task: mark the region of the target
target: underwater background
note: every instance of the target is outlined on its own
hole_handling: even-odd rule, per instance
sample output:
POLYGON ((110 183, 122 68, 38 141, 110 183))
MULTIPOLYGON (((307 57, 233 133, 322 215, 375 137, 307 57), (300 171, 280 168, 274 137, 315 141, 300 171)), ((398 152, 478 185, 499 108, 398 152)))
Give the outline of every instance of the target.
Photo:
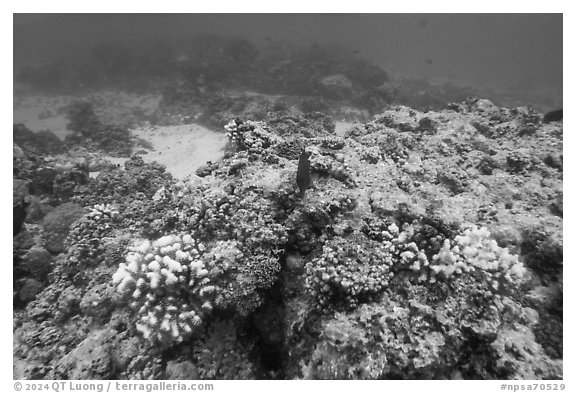
POLYGON ((563 379, 563 14, 14 14, 13 160, 13 376, 20 379, 563 379))
POLYGON ((562 14, 417 14, 144 14, 60 14, 48 15, 16 14, 14 21, 14 54, 15 68, 35 62, 48 62, 56 59, 69 58, 89 60, 91 46, 105 42, 137 42, 149 45, 157 41, 167 40, 173 43, 184 40, 191 35, 207 33, 246 39, 258 47, 266 47, 277 41, 298 46, 335 44, 347 46, 354 56, 371 60, 387 71, 425 78, 444 78, 482 88, 499 88, 521 100, 529 91, 529 101, 543 110, 561 106, 562 94, 562 14))

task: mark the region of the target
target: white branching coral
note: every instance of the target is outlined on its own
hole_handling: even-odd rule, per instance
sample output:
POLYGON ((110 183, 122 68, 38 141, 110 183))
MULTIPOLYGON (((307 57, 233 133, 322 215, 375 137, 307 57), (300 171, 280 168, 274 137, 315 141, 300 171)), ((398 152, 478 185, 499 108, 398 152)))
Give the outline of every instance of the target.
POLYGON ((453 243, 446 239, 439 253, 433 256, 433 260, 430 266, 433 276, 440 276, 449 277, 453 275, 470 274, 477 272, 482 273, 490 284, 496 290, 504 286, 514 286, 520 283, 526 271, 525 267, 518 259, 517 255, 509 254, 508 249, 499 247, 496 241, 490 237, 490 232, 484 227, 480 228, 474 227, 465 231, 463 235, 455 237, 453 243))
POLYGON ((227 130, 227 135, 229 139, 234 141, 238 139, 238 125, 236 121, 237 120, 232 119, 223 127, 227 130))
POLYGON ((93 206, 87 215, 95 220, 100 220, 104 218, 108 218, 113 219, 117 217, 119 213, 117 209, 113 205, 109 204, 97 204, 93 206))
POLYGON ((165 343, 181 342, 192 334, 195 328, 203 323, 203 319, 212 311, 213 303, 219 291, 218 287, 211 284, 213 274, 206 267, 201 257, 205 250, 204 244, 195 241, 189 234, 164 236, 152 242, 148 240, 138 241, 129 248, 125 263, 121 263, 113 278, 118 291, 130 297, 130 307, 137 311, 138 320, 136 326, 145 338, 165 343))

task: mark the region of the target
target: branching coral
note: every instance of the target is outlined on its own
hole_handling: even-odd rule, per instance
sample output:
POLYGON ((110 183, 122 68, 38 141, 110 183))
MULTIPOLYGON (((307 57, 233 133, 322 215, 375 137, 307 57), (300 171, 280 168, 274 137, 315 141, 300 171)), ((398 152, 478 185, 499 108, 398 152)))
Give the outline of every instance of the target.
POLYGON ((254 129, 254 125, 246 124, 240 119, 234 119, 224 126, 227 131, 227 136, 230 141, 237 144, 239 147, 243 147, 245 138, 244 133, 248 131, 252 131, 254 129))
POLYGON ((393 262, 390 253, 381 245, 361 238, 356 241, 340 238, 334 238, 326 243, 323 247, 323 252, 321 256, 313 260, 306 266, 307 272, 306 284, 311 296, 316 299, 321 307, 327 307, 331 304, 348 308, 353 308, 360 302, 369 300, 389 285, 388 279, 394 275, 388 271, 393 262))
POLYGON ((261 155, 264 150, 279 142, 279 138, 270 133, 262 123, 250 121, 245 122, 239 119, 230 121, 224 128, 227 130, 227 135, 230 142, 234 143, 239 150, 247 150, 249 153, 261 155))
POLYGON ((324 243, 322 255, 312 260, 307 266, 307 286, 311 295, 324 309, 331 305, 336 307, 353 308, 359 304, 373 300, 395 281, 402 283, 405 279, 416 282, 426 281, 427 277, 428 256, 414 241, 418 239, 416 225, 404 224, 401 230, 396 224, 367 218, 361 232, 346 238, 336 237, 324 243))
POLYGON ((428 265, 428 259, 426 254, 419 244, 416 243, 417 237, 417 229, 416 223, 405 223, 401 229, 394 223, 392 223, 378 233, 383 246, 391 256, 393 262, 392 271, 396 274, 406 271, 412 276, 420 281, 425 279, 423 273, 428 265))
POLYGON ((454 275, 462 277, 464 281, 452 282, 453 285, 462 285, 466 281, 470 285, 475 282, 488 283, 491 291, 495 292, 508 290, 520 284, 525 273, 525 268, 516 255, 509 254, 508 249, 499 247, 486 228, 473 228, 465 231, 463 235, 455 237, 453 241, 446 239, 439 251, 430 258, 428 254, 439 241, 436 235, 432 241, 422 236, 420 232, 426 228, 417 222, 402 225, 402 230, 394 222, 386 226, 368 219, 362 231, 366 236, 356 234, 354 240, 339 238, 331 239, 324 244, 322 254, 307 264, 307 286, 310 294, 324 308, 334 307, 355 308, 358 304, 373 300, 386 288, 403 288, 410 283, 417 284, 426 282, 433 284, 442 278, 450 278, 454 275))
POLYGON ((499 247, 495 240, 490 238, 490 232, 484 227, 480 228, 474 227, 465 231, 463 235, 455 237, 452 242, 447 239, 439 253, 433 257, 430 267, 433 274, 430 281, 435 282, 436 277, 449 278, 453 275, 469 274, 476 276, 480 275, 479 279, 488 281, 494 290, 504 289, 516 286, 521 282, 526 270, 516 255, 509 254, 508 249, 499 247))
POLYGON ((179 232, 189 233, 192 237, 210 245, 209 251, 201 258, 222 274, 216 279, 223 290, 218 299, 217 306, 247 315, 262 304, 263 298, 261 292, 271 287, 277 280, 280 269, 279 258, 288 239, 287 229, 275 214, 274 201, 271 196, 265 196, 260 188, 246 187, 240 182, 229 183, 226 188, 214 187, 210 188, 179 182, 173 185, 161 188, 152 198, 154 214, 149 216, 156 231, 162 235, 179 232))
POLYGON ((119 222, 119 213, 115 206, 107 204, 96 205, 86 214, 72 225, 68 236, 66 239, 65 244, 68 250, 66 262, 58 266, 58 275, 73 275, 79 272, 83 272, 84 268, 90 266, 94 266, 103 261, 105 248, 105 243, 109 240, 113 240, 112 235, 115 228, 119 222))
POLYGON ((261 249, 253 251, 241 251, 241 244, 236 241, 219 241, 202 257, 218 278, 213 282, 222 289, 216 299, 216 307, 224 309, 231 309, 242 315, 247 315, 261 305, 263 300, 259 291, 267 289, 273 285, 277 279, 280 271, 280 265, 277 254, 272 250, 261 249))
POLYGON ((153 242, 146 240, 135 243, 126 257, 126 263, 122 263, 112 278, 120 292, 131 296, 130 306, 137 312, 138 321, 136 327, 145 337, 166 344, 182 341, 192 335, 194 331, 212 311, 214 301, 220 289, 210 283, 217 272, 205 264, 201 257, 205 250, 205 245, 196 241, 188 234, 183 235, 167 235, 153 242))
POLYGON ((198 235, 203 239, 215 239, 222 240, 233 239, 241 243, 245 249, 267 248, 281 248, 286 241, 287 237, 286 230, 283 225, 277 223, 274 216, 273 203, 262 195, 261 191, 236 188, 233 194, 220 189, 210 190, 204 193, 199 203, 194 205, 190 215, 190 225, 196 227, 198 235))
POLYGON ((118 210, 112 205, 108 204, 96 204, 91 210, 88 214, 88 216, 97 221, 108 218, 114 220, 119 214, 118 210))

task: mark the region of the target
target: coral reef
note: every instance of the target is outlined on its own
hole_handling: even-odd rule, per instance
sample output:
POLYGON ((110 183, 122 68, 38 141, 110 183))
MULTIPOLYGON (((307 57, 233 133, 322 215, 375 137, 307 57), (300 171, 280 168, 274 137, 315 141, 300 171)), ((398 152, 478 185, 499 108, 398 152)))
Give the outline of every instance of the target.
POLYGON ((21 148, 26 155, 47 155, 65 153, 65 148, 64 143, 55 135, 51 131, 47 130, 48 131, 33 132, 25 127, 23 124, 14 124, 13 129, 13 142, 21 148))
POLYGON ((79 101, 73 103, 69 106, 67 116, 70 121, 67 128, 76 134, 67 137, 66 139, 69 144, 84 143, 94 143, 96 147, 104 151, 112 156, 121 157, 126 157, 130 155, 132 148, 132 136, 130 131, 125 128, 112 125, 103 124, 97 116, 91 103, 79 101))
MULTIPOLYGON (((65 261, 61 261, 57 267, 57 273, 61 278, 64 276, 74 276, 75 280, 79 280, 81 276, 85 276, 84 269, 91 266, 97 266, 101 263, 112 263, 112 261, 106 261, 106 257, 105 252, 109 243, 113 243, 115 236, 115 229, 118 225, 119 212, 110 205, 95 205, 77 221, 73 223, 64 244, 67 249, 67 253, 65 261)), ((84 278, 89 280, 89 275, 84 278)))
POLYGON ((45 247, 49 252, 58 253, 65 250, 65 240, 73 223, 83 216, 83 209, 77 204, 69 202, 61 205, 57 207, 45 216, 42 223, 45 235, 45 247))
MULTIPOLYGON (((241 41, 213 37, 191 43, 192 55, 164 65, 184 78, 180 86, 167 89, 153 117, 159 123, 203 121, 228 134, 229 142, 221 160, 208 163, 193 176, 177 181, 165 167, 134 154, 120 167, 102 161, 114 140, 126 147, 133 142, 123 129, 105 125, 92 105, 79 103, 69 107, 74 149, 61 153, 48 133, 36 138, 18 127, 13 161, 15 222, 14 239, 14 377, 44 379, 199 379, 301 378, 324 379, 561 379, 563 375, 563 286, 562 122, 542 123, 542 114, 529 107, 507 109, 456 86, 439 86, 423 81, 403 81, 401 86, 378 67, 327 48, 287 49, 283 55, 262 53, 241 41), (343 118, 345 104, 376 114, 371 120, 351 126, 346 133, 336 133, 335 118, 343 118), (245 91, 255 85, 282 98, 245 91), (446 108, 446 97, 459 101, 446 108), (225 88, 244 89, 232 94, 225 88)), ((120 48, 112 46, 93 52, 101 74, 140 72, 140 78, 155 72, 139 68, 138 52, 112 60, 120 48)), ((149 60, 160 69, 165 66, 154 56, 149 60)))

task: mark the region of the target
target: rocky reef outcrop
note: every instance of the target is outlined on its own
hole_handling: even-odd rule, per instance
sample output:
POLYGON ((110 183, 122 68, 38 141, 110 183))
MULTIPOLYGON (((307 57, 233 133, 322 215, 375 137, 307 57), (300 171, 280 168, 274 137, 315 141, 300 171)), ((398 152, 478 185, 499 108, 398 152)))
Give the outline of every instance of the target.
MULTIPOLYGON (((439 111, 422 112, 405 106, 390 106, 366 123, 354 125, 343 137, 335 134, 327 115, 279 115, 267 122, 241 118, 227 124, 230 141, 224 160, 203 167, 199 175, 184 181, 173 179, 163 167, 134 156, 122 167, 102 168, 98 176, 72 182, 67 193, 55 193, 56 181, 39 185, 35 171, 59 160, 39 160, 37 151, 24 151, 15 158, 15 179, 27 185, 28 193, 18 191, 22 198, 37 200, 27 207, 27 218, 14 238, 15 292, 14 342, 15 378, 46 379, 248 379, 252 378, 317 379, 562 379, 562 365, 562 123, 543 124, 541 115, 530 108, 506 109, 483 99, 472 99, 439 111), (298 160, 304 147, 309 154, 310 186, 302 198, 297 183, 298 160)), ((323 81, 331 95, 349 87, 344 75, 323 81)))

